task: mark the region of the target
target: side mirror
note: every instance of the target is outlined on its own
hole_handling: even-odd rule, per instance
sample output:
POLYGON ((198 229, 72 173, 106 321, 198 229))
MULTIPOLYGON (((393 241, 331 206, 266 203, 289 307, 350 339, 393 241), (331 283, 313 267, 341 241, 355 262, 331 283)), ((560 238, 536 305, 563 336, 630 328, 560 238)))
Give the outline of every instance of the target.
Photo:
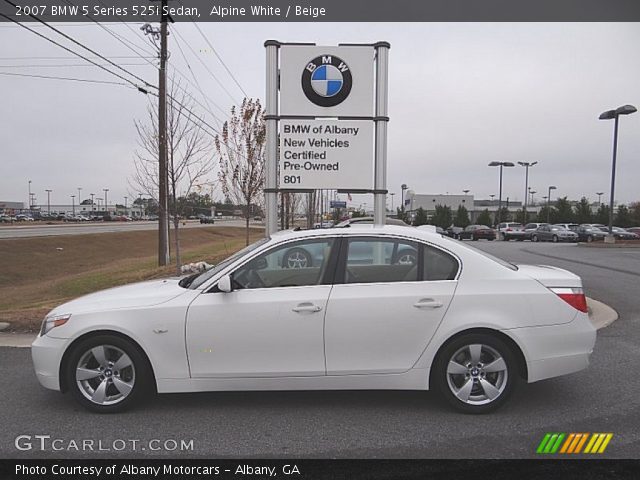
POLYGON ((220 278, 217 284, 218 289, 222 292, 228 293, 232 291, 231 279, 231 275, 225 275, 221 278, 220 278))

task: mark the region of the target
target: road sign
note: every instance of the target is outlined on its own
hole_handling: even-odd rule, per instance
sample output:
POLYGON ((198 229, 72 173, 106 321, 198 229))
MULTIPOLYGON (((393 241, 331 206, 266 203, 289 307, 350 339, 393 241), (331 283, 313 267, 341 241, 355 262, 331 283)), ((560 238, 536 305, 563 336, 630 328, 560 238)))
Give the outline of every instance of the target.
POLYGON ((314 120, 280 120, 279 183, 281 189, 371 189, 373 185, 373 164, 374 148, 373 121, 345 121, 318 119, 314 120))
POLYGON ((281 49, 280 84, 280 115, 340 117, 338 116, 372 116, 374 103, 374 68, 375 50, 369 46, 352 46, 328 47, 289 45, 284 44, 281 49))
POLYGON ((346 208, 347 206, 347 202, 345 201, 330 201, 330 208, 346 208))

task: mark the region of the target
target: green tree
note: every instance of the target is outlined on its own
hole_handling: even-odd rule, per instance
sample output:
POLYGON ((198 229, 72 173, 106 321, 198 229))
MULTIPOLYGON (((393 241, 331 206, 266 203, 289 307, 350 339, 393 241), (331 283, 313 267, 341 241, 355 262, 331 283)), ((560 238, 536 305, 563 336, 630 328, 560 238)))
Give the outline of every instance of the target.
POLYGON ((428 222, 428 217, 426 211, 421 207, 419 207, 416 211, 416 215, 414 221, 414 226, 426 225, 428 222))
POLYGON ((465 206, 460 205, 457 210, 456 215, 454 220, 454 224, 459 227, 465 228, 470 224, 469 213, 465 206))
POLYGON ((633 226, 640 226, 640 202, 634 202, 630 204, 629 208, 631 220, 633 226))
POLYGON ((518 209, 515 214, 515 221, 519 223, 525 223, 525 212, 523 207, 522 209, 518 209))
POLYGON ((566 196, 557 199, 555 207, 557 211, 557 217, 555 223, 570 223, 574 221, 574 216, 572 207, 566 196))
POLYGON ((353 210, 351 214, 351 218, 355 218, 364 217, 366 216, 366 212, 363 210, 353 210))
POLYGON ((488 209, 486 209, 481 212, 476 221, 477 224, 482 225, 488 226, 492 224, 492 218, 490 213, 488 209))
POLYGON ((431 219, 431 224, 440 227, 444 229, 448 228, 452 223, 452 212, 450 207, 441 205, 436 205, 435 209, 435 213, 431 219))
POLYGON ((609 219, 609 208, 606 204, 601 204, 596 214, 594 219, 595 223, 599 223, 601 224, 608 225, 609 219))
POLYGON ((627 206, 623 204, 618 206, 616 214, 614 220, 616 226, 624 227, 628 227, 633 226, 631 216, 629 210, 627 206))
POLYGON ((574 206, 575 212, 574 221, 579 224, 586 223, 592 223, 592 219, 593 215, 591 211, 590 203, 586 197, 582 197, 579 203, 574 206))
POLYGON ((555 223, 557 218, 557 210, 551 206, 549 207, 545 206, 541 207, 539 211, 537 216, 538 222, 543 223, 555 223))
POLYGON ((501 212, 497 212, 497 214, 495 218, 496 222, 496 223, 503 222, 507 222, 511 221, 512 217, 510 210, 505 206, 501 207, 501 212))
POLYGON ((397 218, 405 222, 405 223, 409 223, 408 219, 408 215, 406 211, 402 208, 401 207, 397 207, 396 218, 397 218))

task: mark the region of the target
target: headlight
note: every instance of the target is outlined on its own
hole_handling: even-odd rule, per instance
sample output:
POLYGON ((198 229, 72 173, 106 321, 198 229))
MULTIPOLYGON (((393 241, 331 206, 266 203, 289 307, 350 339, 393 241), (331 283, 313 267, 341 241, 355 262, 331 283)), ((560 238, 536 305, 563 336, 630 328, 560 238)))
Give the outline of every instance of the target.
POLYGON ((49 331, 56 327, 63 325, 71 318, 71 314, 65 314, 63 315, 58 315, 47 317, 43 321, 40 333, 41 337, 42 336, 46 335, 49 331))

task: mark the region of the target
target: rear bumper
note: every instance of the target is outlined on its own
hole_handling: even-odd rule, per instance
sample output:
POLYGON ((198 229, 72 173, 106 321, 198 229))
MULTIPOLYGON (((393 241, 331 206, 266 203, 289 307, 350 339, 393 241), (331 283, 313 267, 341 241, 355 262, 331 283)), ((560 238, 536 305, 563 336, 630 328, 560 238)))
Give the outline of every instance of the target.
POLYGON ((528 374, 527 379, 529 383, 576 372, 586 368, 596 340, 596 329, 591 323, 586 313, 578 313, 573 321, 565 324, 504 330, 503 332, 513 338, 521 347, 525 356, 528 374))
POLYGON ((53 390, 60 390, 59 372, 62 356, 65 350, 66 344, 69 340, 63 339, 53 338, 46 336, 38 336, 32 344, 31 351, 35 372, 39 382, 45 388, 53 390))

